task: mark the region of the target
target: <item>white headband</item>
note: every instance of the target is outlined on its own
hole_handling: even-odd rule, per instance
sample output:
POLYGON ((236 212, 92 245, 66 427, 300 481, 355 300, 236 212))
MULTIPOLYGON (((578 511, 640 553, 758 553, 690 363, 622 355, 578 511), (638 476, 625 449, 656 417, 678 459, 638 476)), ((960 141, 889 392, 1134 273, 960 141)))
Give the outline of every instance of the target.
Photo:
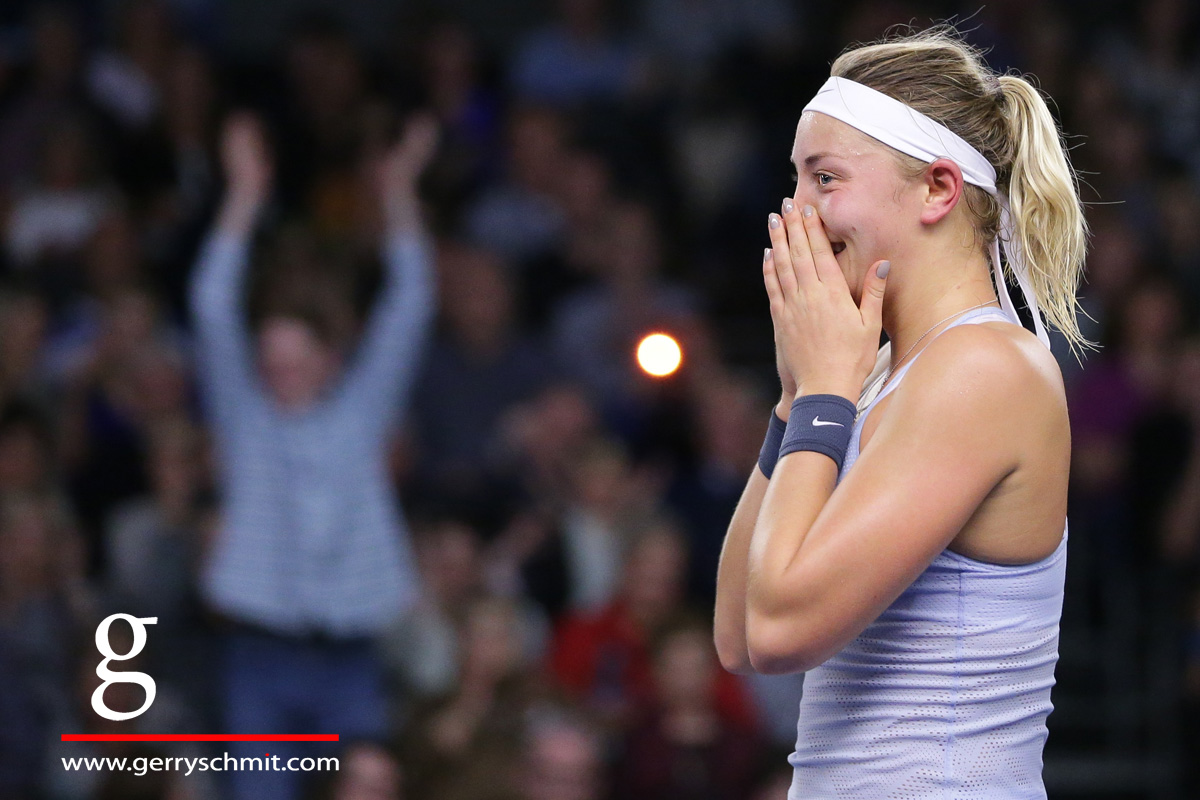
POLYGON ((1036 334, 1047 348, 1050 344, 1019 244, 1012 239, 1013 226, 1008 198, 997 190, 995 169, 982 154, 946 127, 897 100, 862 84, 839 77, 830 77, 804 109, 828 115, 907 155, 928 163, 943 157, 954 161, 961 169, 965 181, 981 188, 993 195, 1001 206, 1000 232, 991 248, 992 272, 1001 306, 1014 321, 1020 321, 1007 289, 1001 265, 1001 246, 1017 280, 1034 322, 1036 334))

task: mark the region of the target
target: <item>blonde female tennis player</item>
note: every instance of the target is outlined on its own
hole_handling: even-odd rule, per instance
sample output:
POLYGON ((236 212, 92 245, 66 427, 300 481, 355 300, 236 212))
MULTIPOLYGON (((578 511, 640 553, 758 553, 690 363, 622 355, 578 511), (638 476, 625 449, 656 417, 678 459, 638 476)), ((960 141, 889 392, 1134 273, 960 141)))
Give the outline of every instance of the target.
POLYGON ((763 266, 783 388, 759 462, 731 522, 719 567, 714 640, 726 669, 772 673, 806 671, 790 798, 1045 798, 1041 770, 1063 595, 1070 440, 1064 389, 1040 313, 1075 346, 1086 345, 1075 323, 1075 297, 1086 237, 1076 182, 1054 122, 1040 93, 1021 77, 995 75, 950 27, 849 50, 833 63, 832 76, 801 114, 791 155, 799 178, 794 195, 768 221, 770 243, 763 266), (1035 322, 1034 333, 1022 327, 1002 276, 1002 262, 1015 279, 1035 322), (877 349, 881 325, 891 344, 877 349))

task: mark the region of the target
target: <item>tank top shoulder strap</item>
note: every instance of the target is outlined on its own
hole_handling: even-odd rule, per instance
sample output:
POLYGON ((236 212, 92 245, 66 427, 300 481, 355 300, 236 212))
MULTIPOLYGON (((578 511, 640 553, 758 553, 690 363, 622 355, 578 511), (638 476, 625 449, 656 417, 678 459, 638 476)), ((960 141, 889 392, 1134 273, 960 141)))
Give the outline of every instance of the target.
MULTIPOLYGON (((1020 325, 1018 321, 1013 320, 1004 309, 993 307, 983 307, 966 312, 952 321, 930 339, 930 343, 939 336, 954 327, 965 324, 977 324, 987 322, 1002 321, 1020 325)), ((871 402, 872 406, 897 387, 913 364, 930 345, 926 344, 905 364, 894 374, 885 387, 879 391, 871 402)))

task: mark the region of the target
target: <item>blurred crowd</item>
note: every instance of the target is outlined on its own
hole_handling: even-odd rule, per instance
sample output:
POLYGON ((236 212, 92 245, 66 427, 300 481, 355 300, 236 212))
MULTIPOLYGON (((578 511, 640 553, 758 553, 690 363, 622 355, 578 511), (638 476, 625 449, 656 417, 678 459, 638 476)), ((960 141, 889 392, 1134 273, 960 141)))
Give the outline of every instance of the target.
POLYGON ((790 191, 788 156, 798 115, 844 44, 878 38, 890 24, 962 16, 969 41, 988 48, 991 66, 1035 74, 1068 132, 1093 235, 1082 294, 1085 334, 1102 346, 1079 362, 1056 342, 1070 397, 1074 446, 1071 539, 1099 542, 1102 559, 1168 575, 1174 586, 1179 681, 1190 703, 1200 703, 1200 129, 1200 10, 1187 0, 1005 0, 985 6, 905 0, 820 4, 799 0, 556 0, 539 23, 506 48, 432 3, 381 20, 386 47, 364 48, 331 12, 298 12, 276 47, 253 58, 223 50, 220 26, 196 23, 196 2, 6 2, 0 42, 0 799, 223 798, 224 784, 208 776, 65 772, 60 756, 210 753, 203 746, 64 745, 62 732, 222 732, 220 638, 228 622, 201 597, 200 576, 223 528, 210 414, 200 390, 187 286, 224 189, 218 137, 228 114, 249 108, 262 119, 273 151, 276 184, 256 238, 245 314, 251 320, 286 294, 348 342, 360 335, 385 281, 379 258, 364 247, 365 163, 419 109, 437 116, 441 141, 420 186, 436 272, 437 320, 388 442, 390 473, 419 571, 418 601, 374 642, 386 673, 388 735, 343 743, 341 772, 312 776, 304 796, 345 800, 782 799, 801 679, 733 677, 717 665, 709 625, 724 528, 756 458, 777 384, 759 263, 767 216, 790 191), (145 653, 125 665, 156 677, 158 699, 142 718, 113 724, 92 713, 98 620, 117 612, 158 617, 145 653), (683 367, 667 379, 647 376, 633 358, 638 339, 661 330, 683 343, 683 367))

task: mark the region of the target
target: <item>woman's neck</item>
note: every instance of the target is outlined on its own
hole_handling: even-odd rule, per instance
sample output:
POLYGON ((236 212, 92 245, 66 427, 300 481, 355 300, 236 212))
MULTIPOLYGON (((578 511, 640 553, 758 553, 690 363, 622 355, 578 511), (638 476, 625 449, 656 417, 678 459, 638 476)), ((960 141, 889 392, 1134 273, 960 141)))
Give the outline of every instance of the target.
POLYGON ((997 305, 997 296, 991 276, 989 260, 984 254, 967 252, 960 258, 925 259, 913 258, 893 272, 894 282, 890 280, 884 302, 883 326, 892 344, 892 369, 898 368, 899 363, 921 340, 922 335, 927 338, 950 321, 945 318, 985 304, 997 305))

